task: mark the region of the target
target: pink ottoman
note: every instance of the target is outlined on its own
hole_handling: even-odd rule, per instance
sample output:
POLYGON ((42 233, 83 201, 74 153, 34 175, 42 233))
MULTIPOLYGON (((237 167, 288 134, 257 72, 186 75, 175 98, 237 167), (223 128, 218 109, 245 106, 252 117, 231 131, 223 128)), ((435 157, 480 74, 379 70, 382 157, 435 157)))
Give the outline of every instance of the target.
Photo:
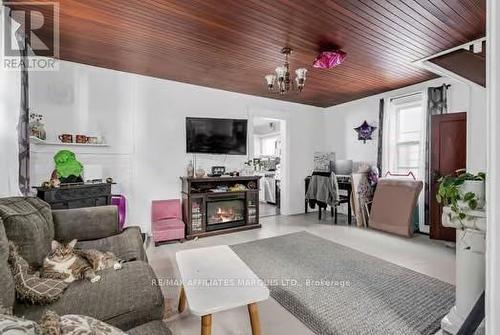
POLYGON ((178 240, 183 241, 185 237, 185 225, 181 218, 181 205, 179 199, 174 199, 170 200, 156 200, 152 202, 152 228, 153 240, 156 246, 162 242, 166 242, 174 240, 178 240))

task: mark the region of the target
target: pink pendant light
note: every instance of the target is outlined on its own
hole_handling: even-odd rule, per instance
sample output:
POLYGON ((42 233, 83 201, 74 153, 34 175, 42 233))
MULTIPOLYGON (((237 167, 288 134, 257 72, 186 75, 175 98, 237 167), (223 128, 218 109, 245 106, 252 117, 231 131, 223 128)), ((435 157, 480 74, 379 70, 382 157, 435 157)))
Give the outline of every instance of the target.
POLYGON ((345 59, 347 55, 346 53, 340 50, 334 50, 336 51, 331 51, 321 52, 314 61, 313 63, 313 67, 316 68, 326 69, 330 69, 341 64, 345 59))

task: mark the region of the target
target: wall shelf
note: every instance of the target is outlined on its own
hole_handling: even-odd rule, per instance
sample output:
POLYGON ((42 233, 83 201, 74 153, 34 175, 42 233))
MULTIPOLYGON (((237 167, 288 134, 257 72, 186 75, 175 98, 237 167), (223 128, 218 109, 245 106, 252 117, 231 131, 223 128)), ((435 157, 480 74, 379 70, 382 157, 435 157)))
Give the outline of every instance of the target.
POLYGON ((57 146, 88 147, 109 147, 109 144, 100 144, 80 143, 71 143, 55 142, 45 141, 33 136, 30 136, 30 143, 38 145, 53 146, 57 146))

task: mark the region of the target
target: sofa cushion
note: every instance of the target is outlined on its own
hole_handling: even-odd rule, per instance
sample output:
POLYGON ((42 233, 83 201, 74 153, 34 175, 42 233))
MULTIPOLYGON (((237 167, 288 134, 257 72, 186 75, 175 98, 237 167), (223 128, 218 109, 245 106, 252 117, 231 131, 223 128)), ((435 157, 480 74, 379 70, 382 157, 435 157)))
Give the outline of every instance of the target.
POLYGON ((52 215, 54 224, 55 238, 58 241, 70 241, 74 239, 82 241, 99 239, 118 234, 120 231, 119 227, 118 208, 115 206, 99 206, 95 207, 81 208, 59 210, 52 211, 52 215))
POLYGON ((8 310, 12 309, 14 303, 15 297, 15 289, 14 285, 13 276, 8 265, 9 250, 9 246, 3 224, 0 218, 0 288, 0 306, 8 310))
POLYGON ((68 315, 60 316, 59 323, 61 335, 128 335, 120 330, 114 327, 99 320, 87 316, 79 315, 68 315))
POLYGON ((19 318, 15 316, 0 314, 0 334, 7 335, 37 335, 41 334, 41 330, 39 326, 36 322, 19 318))
POLYGON ((50 309, 60 315, 71 314, 78 314, 90 316, 124 330, 129 329, 150 321, 162 318, 164 307, 163 296, 159 286, 154 285, 156 277, 151 267, 146 262, 137 261, 124 263, 121 270, 108 269, 100 272, 101 280, 95 283, 85 280, 79 280, 72 283, 59 300, 49 305, 37 305, 15 304, 13 314, 33 320, 39 320, 45 310, 50 309))
POLYGON ((143 334, 152 335, 171 335, 170 331, 163 321, 159 320, 155 320, 139 326, 132 329, 127 332, 130 335, 145 335, 143 334))
POLYGON ((18 246, 20 255, 27 261, 30 266, 37 269, 43 264, 43 259, 51 250, 51 242, 54 237, 54 229, 51 210, 48 204, 37 198, 31 197, 10 197, 10 198, 0 198, 0 217, 3 221, 7 238, 18 246))
POLYGON ((133 261, 138 260, 143 261, 147 261, 147 257, 145 252, 139 227, 128 227, 119 234, 104 238, 88 241, 79 241, 76 246, 77 248, 84 249, 96 249, 104 252, 109 251, 113 253, 122 260, 127 261, 133 261))

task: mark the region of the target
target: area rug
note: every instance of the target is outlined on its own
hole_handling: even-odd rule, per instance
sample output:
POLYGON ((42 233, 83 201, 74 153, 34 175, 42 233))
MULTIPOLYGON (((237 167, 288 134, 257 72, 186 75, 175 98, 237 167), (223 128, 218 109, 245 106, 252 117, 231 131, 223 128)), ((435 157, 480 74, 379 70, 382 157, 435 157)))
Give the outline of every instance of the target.
POLYGON ((317 334, 374 334, 399 334, 403 335, 420 334, 428 335, 435 334, 440 328, 440 320, 447 314, 454 303, 454 286, 428 276, 363 253, 305 232, 291 234, 230 246, 239 256, 268 286, 274 299, 317 334))

